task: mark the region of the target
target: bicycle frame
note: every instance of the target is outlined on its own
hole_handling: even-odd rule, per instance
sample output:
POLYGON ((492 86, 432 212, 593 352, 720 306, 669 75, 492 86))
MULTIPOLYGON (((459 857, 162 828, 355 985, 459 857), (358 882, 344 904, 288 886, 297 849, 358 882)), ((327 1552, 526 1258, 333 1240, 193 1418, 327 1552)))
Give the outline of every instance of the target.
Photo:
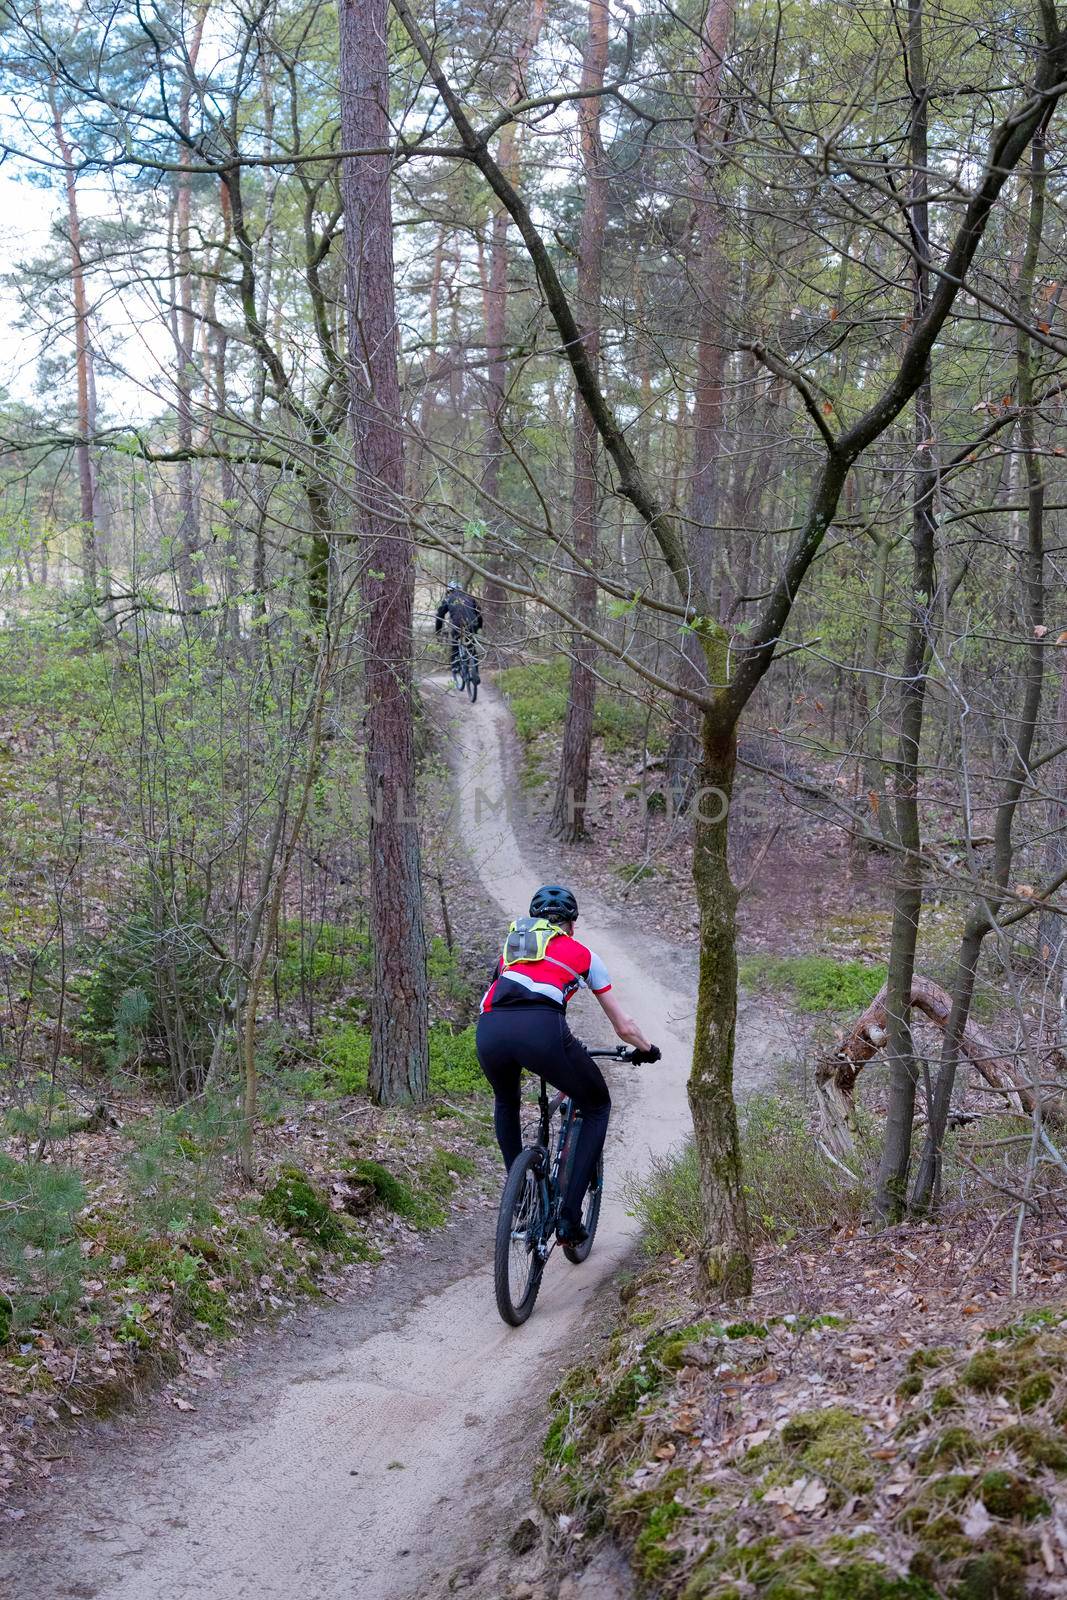
MULTIPOLYGON (((545 1261, 556 1243, 555 1225, 572 1162, 581 1122, 581 1113, 565 1094, 558 1092, 549 1100, 547 1080, 541 1077, 539 1095, 539 1122, 537 1144, 542 1153, 540 1176, 542 1205, 542 1213, 548 1224, 546 1234, 538 1244, 538 1252, 545 1261), (557 1110, 561 1112, 561 1122, 554 1152, 550 1149, 552 1120, 557 1110)), ((589 1051, 592 1057, 622 1060, 626 1059, 626 1046, 620 1045, 612 1049, 589 1051)))
POLYGON ((567 1097, 558 1092, 549 1100, 547 1082, 543 1077, 540 1081, 539 1102, 539 1120, 537 1146, 542 1154, 539 1169, 539 1181, 541 1192, 541 1211, 546 1223, 545 1231, 535 1247, 542 1260, 546 1262, 556 1242, 555 1226, 562 1194, 560 1171, 568 1136, 580 1122, 580 1114, 567 1097), (563 1113, 554 1152, 551 1148, 552 1132, 552 1119, 558 1109, 563 1113))

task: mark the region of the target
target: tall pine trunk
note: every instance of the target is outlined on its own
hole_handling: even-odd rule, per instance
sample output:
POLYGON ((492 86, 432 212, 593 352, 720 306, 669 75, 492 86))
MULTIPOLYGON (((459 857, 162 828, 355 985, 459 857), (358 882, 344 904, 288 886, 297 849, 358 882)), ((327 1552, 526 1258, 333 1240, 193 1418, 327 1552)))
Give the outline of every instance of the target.
POLYGON ((67 136, 54 77, 49 83, 49 100, 55 136, 63 167, 67 211, 74 317, 78 443, 75 448, 78 473, 83 579, 91 595, 98 587, 98 564, 95 523, 95 487, 90 441, 95 422, 89 334, 89 312, 80 215, 77 194, 76 171, 73 149, 67 136))
MULTIPOLYGON (((370 1086, 374 1098, 385 1105, 426 1098, 428 1083, 426 942, 423 922, 419 839, 414 814, 416 779, 413 728, 412 636, 414 581, 413 545, 403 512, 404 458, 398 375, 389 157, 374 155, 347 158, 342 169, 351 396, 350 412, 361 570, 367 786, 369 804, 370 924, 373 951, 370 1086)), ((340 0, 341 137, 346 150, 388 148, 392 139, 388 111, 388 0, 340 0)))
MULTIPOLYGON (((589 570, 577 565, 573 582, 573 610, 581 628, 573 638, 569 694, 552 827, 557 836, 571 843, 584 837, 595 707, 595 648, 584 631, 593 628, 596 620, 597 486, 598 431, 586 405, 576 395, 573 440, 572 538, 576 553, 589 570)), ((579 100, 577 110, 585 193, 579 239, 576 311, 590 361, 598 367, 607 192, 607 181, 600 127, 601 100, 593 97, 579 100)), ((609 0, 589 0, 587 34, 580 87, 585 95, 603 86, 607 62, 610 13, 609 0)))
MULTIPOLYGON (((505 206, 494 208, 491 219, 488 273, 484 294, 485 335, 487 367, 487 422, 480 487, 489 503, 500 498, 500 469, 507 449, 504 431, 509 366, 506 350, 510 216, 505 206)), ((511 101, 521 92, 525 71, 543 26, 545 0, 531 0, 528 21, 507 86, 506 100, 511 101)), ((503 584, 491 578, 486 585, 482 610, 489 630, 497 632, 504 626, 507 595, 503 584)), ((501 133, 498 156, 503 171, 514 172, 517 150, 517 123, 508 121, 501 133)), ((486 514, 491 526, 499 516, 492 504, 487 503, 486 514)), ((495 558, 498 570, 505 572, 509 563, 499 553, 495 558)))
POLYGON ((177 584, 179 603, 185 613, 193 608, 193 591, 199 581, 195 562, 199 541, 199 522, 195 465, 193 457, 194 429, 193 394, 196 325, 193 312, 193 297, 191 235, 191 156, 186 140, 190 134, 195 71, 208 9, 202 5, 196 16, 188 50, 187 69, 182 81, 179 100, 179 129, 185 137, 179 146, 175 204, 176 303, 174 317, 176 377, 177 444, 180 456, 177 466, 178 495, 177 584))

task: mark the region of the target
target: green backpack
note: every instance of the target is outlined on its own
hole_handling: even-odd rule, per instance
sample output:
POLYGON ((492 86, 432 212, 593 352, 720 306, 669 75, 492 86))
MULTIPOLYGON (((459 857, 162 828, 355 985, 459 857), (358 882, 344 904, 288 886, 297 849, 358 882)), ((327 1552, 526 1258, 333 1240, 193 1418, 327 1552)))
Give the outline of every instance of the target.
MULTIPOLYGON (((520 963, 537 962, 546 959, 547 944, 560 933, 559 928, 544 918, 526 916, 514 920, 510 925, 502 953, 502 972, 506 972, 508 967, 520 963)), ((551 957, 552 964, 559 966, 577 980, 581 981, 579 975, 567 964, 556 957, 551 957)))

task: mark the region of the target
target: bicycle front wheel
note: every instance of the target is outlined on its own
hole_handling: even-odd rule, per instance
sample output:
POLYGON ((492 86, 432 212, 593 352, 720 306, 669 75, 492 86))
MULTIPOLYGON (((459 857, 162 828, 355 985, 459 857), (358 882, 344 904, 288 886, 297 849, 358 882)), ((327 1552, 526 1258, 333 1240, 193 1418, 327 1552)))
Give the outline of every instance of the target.
POLYGON ((582 1216, 582 1221, 587 1233, 587 1239, 580 1245, 563 1245, 564 1256, 573 1264, 579 1264, 586 1260, 592 1249, 601 1207, 603 1190, 603 1156, 598 1159, 593 1180, 586 1195, 582 1216))
POLYGON ((543 1188, 539 1168, 544 1158, 540 1148, 527 1147, 511 1167, 502 1195, 496 1233, 494 1271, 497 1308, 503 1320, 513 1326, 519 1326, 529 1318, 538 1294, 544 1267, 541 1251, 545 1230, 543 1188))

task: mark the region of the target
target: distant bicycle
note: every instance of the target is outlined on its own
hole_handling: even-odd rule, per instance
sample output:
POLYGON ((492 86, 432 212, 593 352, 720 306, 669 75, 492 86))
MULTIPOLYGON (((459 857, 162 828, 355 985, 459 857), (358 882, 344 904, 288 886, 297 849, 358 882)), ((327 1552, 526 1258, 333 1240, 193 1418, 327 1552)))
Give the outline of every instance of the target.
POLYGON ((454 685, 461 692, 466 691, 472 703, 476 702, 480 680, 480 669, 478 649, 472 634, 465 631, 453 647, 451 672, 454 685))
MULTIPOLYGON (((526 1146, 511 1168, 502 1194, 496 1233, 494 1271, 497 1309, 503 1320, 514 1327, 523 1324, 533 1311, 546 1262, 557 1243, 556 1228, 573 1161, 582 1115, 567 1097, 557 1092, 550 1101, 546 1079, 540 1079, 540 1116, 536 1142, 526 1146)), ((562 1244, 564 1254, 574 1265, 584 1261, 592 1249, 601 1207, 603 1184, 603 1160, 601 1156, 586 1195, 581 1220, 588 1237, 579 1245, 562 1244)), ((589 1051, 590 1056, 628 1062, 633 1054, 621 1045, 614 1048, 589 1051)))

